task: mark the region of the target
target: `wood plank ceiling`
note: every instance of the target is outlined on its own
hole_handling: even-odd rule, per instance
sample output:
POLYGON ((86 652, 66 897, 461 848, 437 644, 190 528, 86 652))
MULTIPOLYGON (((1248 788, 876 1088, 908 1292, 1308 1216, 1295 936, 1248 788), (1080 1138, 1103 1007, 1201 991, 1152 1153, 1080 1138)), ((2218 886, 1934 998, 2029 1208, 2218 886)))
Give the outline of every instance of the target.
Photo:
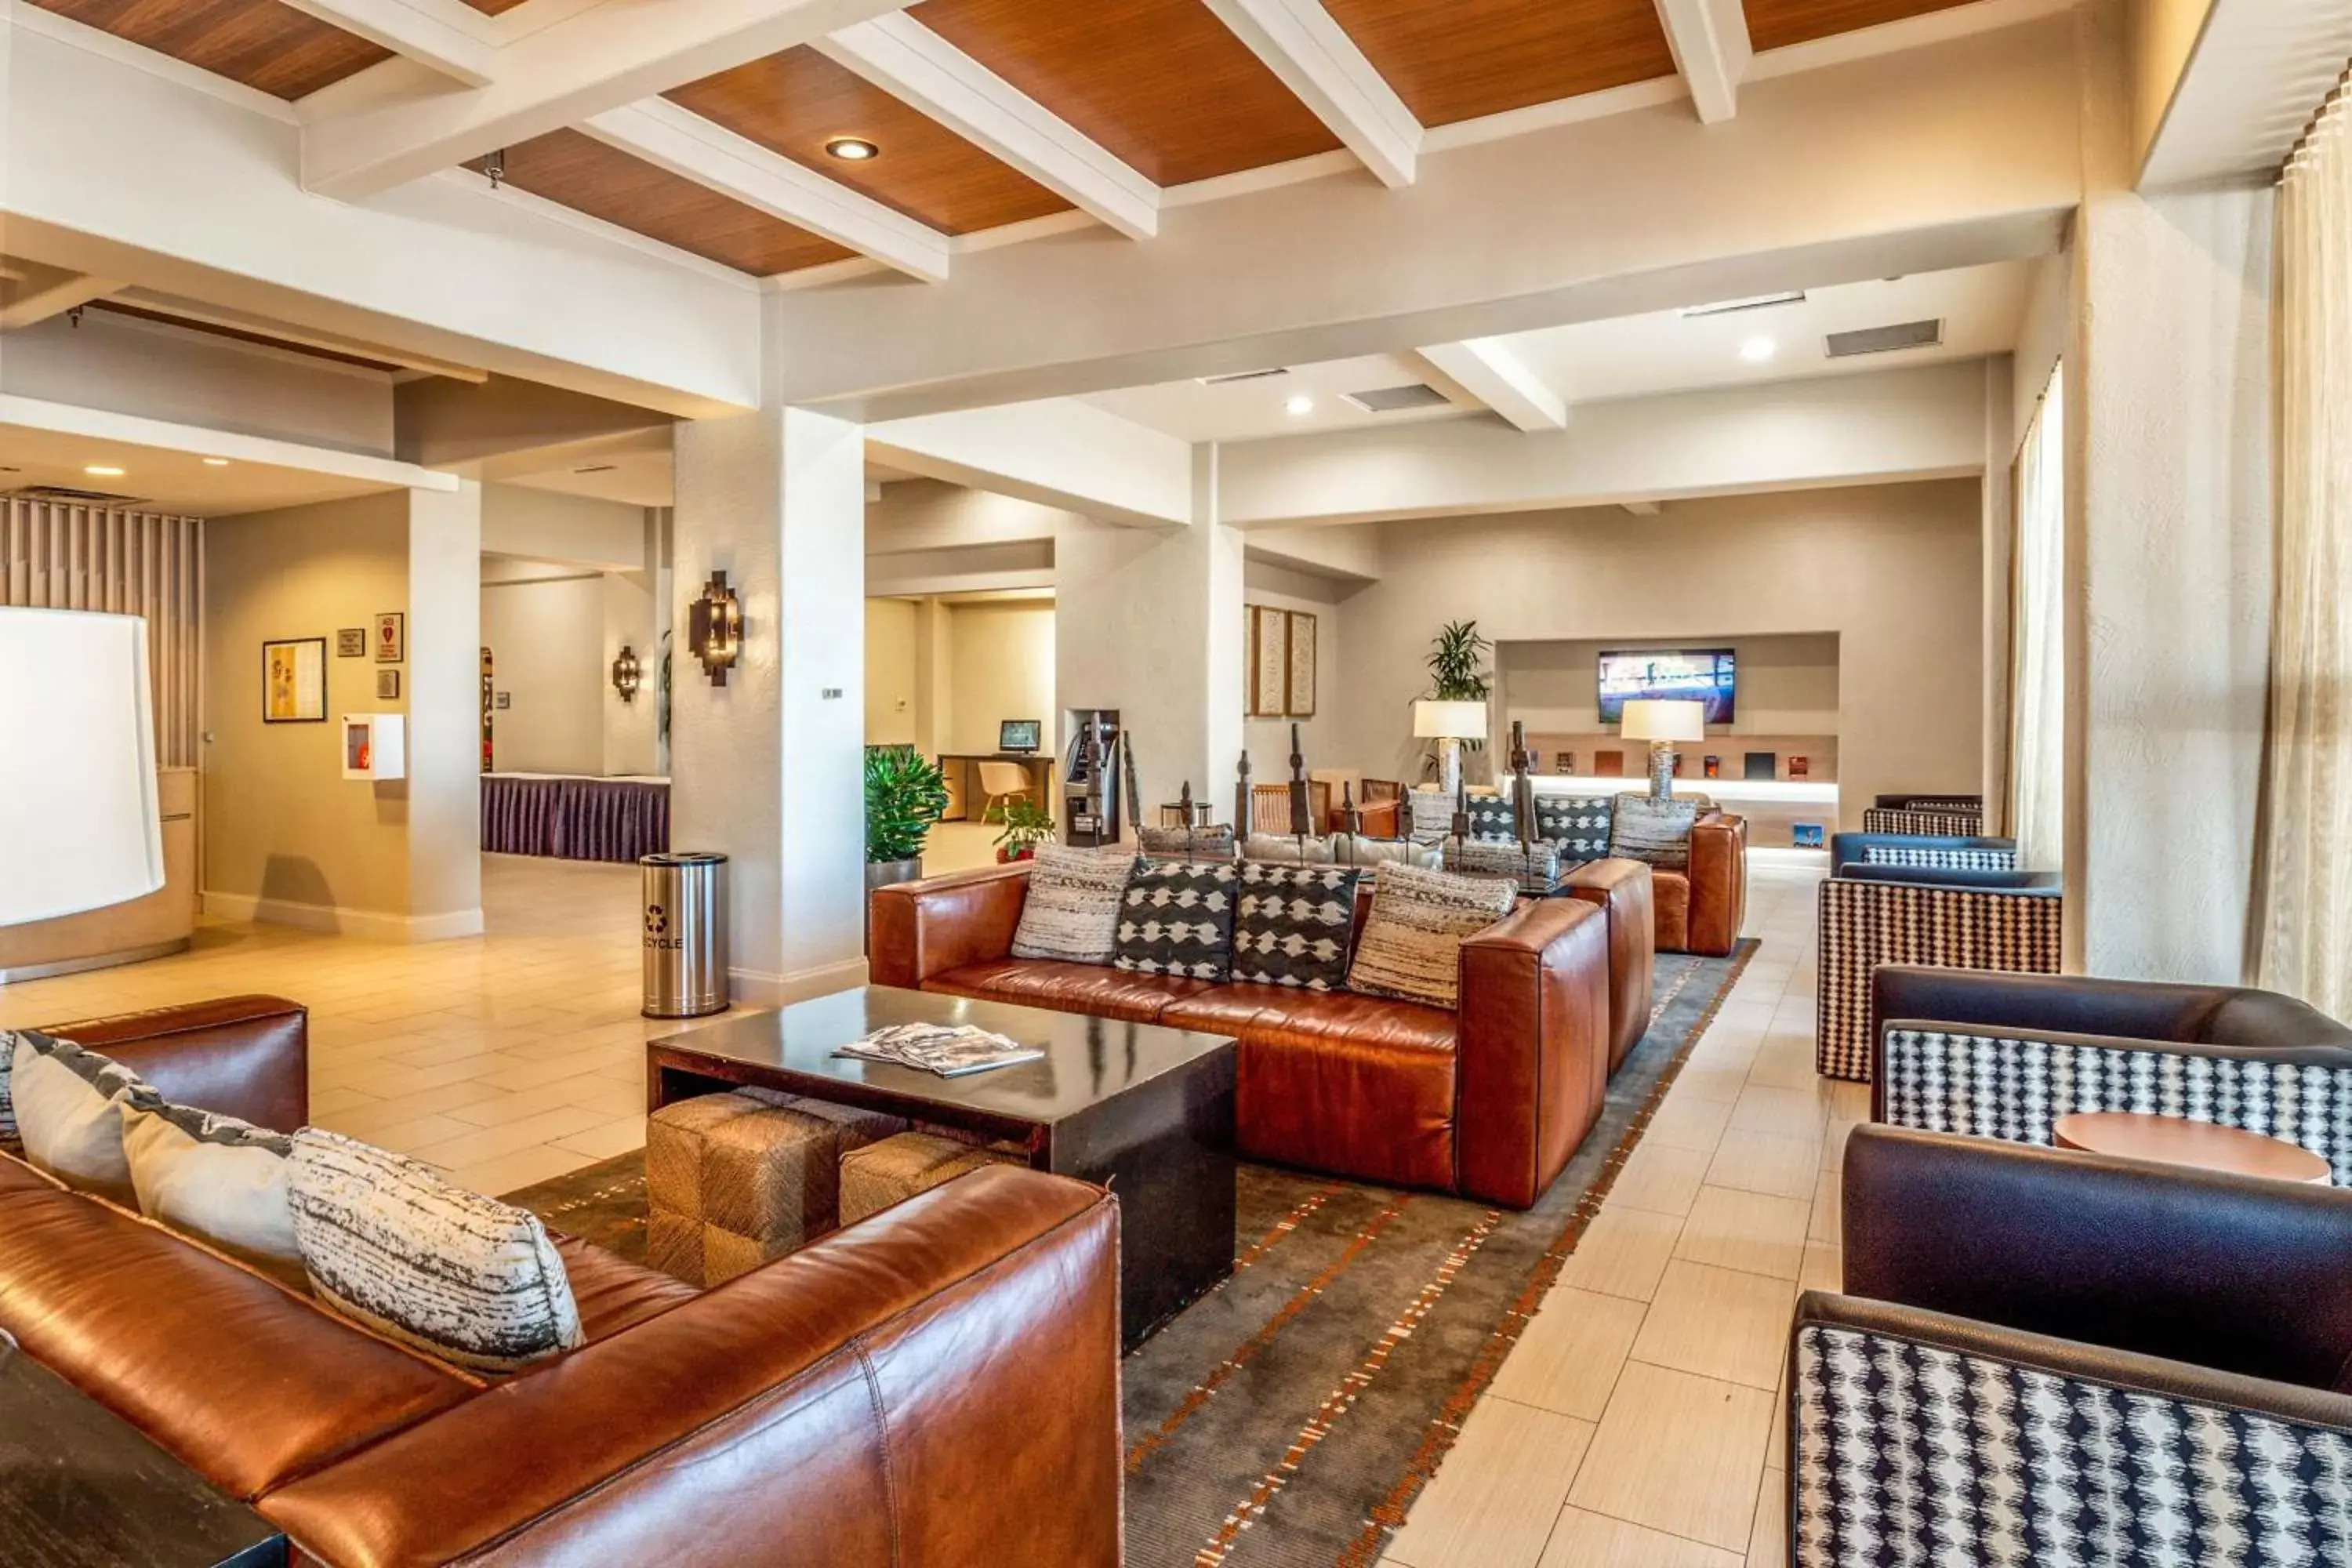
POLYGON ((387 50, 275 0, 30 0, 33 5, 279 98, 291 101, 390 58, 387 50))
POLYGON ((1423 125, 1441 125, 1673 74, 1675 61, 1653 0, 1325 0, 1327 9, 1423 125))
POLYGON ((1752 47, 1759 52, 1949 8, 1967 0, 1746 0, 1752 47))

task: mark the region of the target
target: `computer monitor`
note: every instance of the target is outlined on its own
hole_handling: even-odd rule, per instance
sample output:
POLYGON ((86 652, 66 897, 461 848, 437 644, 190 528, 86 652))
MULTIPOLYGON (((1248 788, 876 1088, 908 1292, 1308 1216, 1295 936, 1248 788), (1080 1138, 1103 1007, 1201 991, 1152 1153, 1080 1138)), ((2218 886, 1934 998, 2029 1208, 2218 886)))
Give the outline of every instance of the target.
POLYGON ((1042 720, 1008 720, 1001 721, 999 748, 1001 752, 1027 753, 1038 752, 1042 747, 1042 720))

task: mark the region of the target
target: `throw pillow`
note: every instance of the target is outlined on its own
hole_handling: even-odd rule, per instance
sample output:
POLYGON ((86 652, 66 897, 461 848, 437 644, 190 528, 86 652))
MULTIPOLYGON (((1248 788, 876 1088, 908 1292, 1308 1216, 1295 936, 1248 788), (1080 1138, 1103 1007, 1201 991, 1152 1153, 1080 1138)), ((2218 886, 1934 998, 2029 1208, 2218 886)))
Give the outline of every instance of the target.
POLYGON ((1013 957, 1108 965, 1113 956, 1122 894, 1137 860, 1133 850, 1114 847, 1098 849, 1042 843, 1037 847, 1024 907, 1010 951, 1013 957))
POLYGON ((1864 847, 1863 863, 1867 865, 1929 868, 2009 871, 2017 869, 2014 848, 1871 847, 1864 847))
POLYGON ((1467 841, 1450 841, 1444 849, 1444 869, 1460 875, 1508 877, 1514 879, 1524 892, 1540 897, 1551 894, 1559 883, 1560 858, 1556 844, 1538 838, 1524 848, 1515 840, 1501 842, 1475 838, 1467 841))
POLYGON ((1612 801, 1607 797, 1538 796, 1537 803, 1538 836, 1559 845, 1563 864, 1579 864, 1608 857, 1612 846, 1612 801))
POLYGON ((1330 842, 1318 836, 1252 834, 1244 842, 1242 851, 1244 859, 1290 864, 1329 864, 1333 858, 1330 842))
POLYGON ((310 1289, 294 1234, 287 1183, 292 1139, 231 1117, 176 1104, 144 1105, 126 1101, 121 1108, 123 1145, 140 1212, 153 1220, 220 1248, 300 1291, 310 1289))
POLYGON ((1678 798, 1659 802, 1645 795, 1625 794, 1615 798, 1610 852, 1612 856, 1644 861, 1656 868, 1686 870, 1689 858, 1688 840, 1700 808, 1695 801, 1678 798))
POLYGON ((1438 844, 1422 844, 1409 838, 1387 839, 1360 836, 1334 835, 1329 842, 1330 857, 1334 864, 1369 868, 1386 863, 1401 863, 1434 870, 1442 866, 1443 853, 1438 844))
POLYGON ((1230 978, 1237 874, 1234 863, 1145 859, 1126 886, 1118 926, 1114 965, 1123 971, 1222 982, 1230 978))
POLYGON ((293 1228, 304 1268, 317 1294, 335 1309, 384 1334, 457 1365, 491 1372, 512 1371, 585 1342, 563 1264, 540 1219, 527 1211, 456 1187, 416 1161, 311 1126, 293 1135, 289 1187, 293 1228))
POLYGON ((1219 825, 1207 827, 1138 826, 1139 844, 1147 854, 1157 857, 1197 860, 1233 860, 1236 849, 1232 827, 1219 825))
POLYGON ((1515 803, 1507 796, 1469 796, 1466 804, 1471 838, 1516 841, 1517 835, 1515 803))
POLYGON ((16 1034, 8 1091, 24 1154, 29 1163, 73 1186, 133 1207, 136 1201, 124 1149, 120 1101, 160 1106, 163 1098, 128 1068, 65 1040, 29 1030, 16 1034))
POLYGON ((1242 863, 1234 926, 1233 979, 1328 993, 1345 988, 1360 871, 1353 868, 1278 865, 1250 861, 1242 863))
POLYGON ((1459 951, 1462 941, 1508 915, 1517 901, 1517 887, 1510 880, 1465 877, 1391 863, 1379 869, 1370 912, 1348 974, 1349 989, 1454 1008, 1459 997, 1459 951))

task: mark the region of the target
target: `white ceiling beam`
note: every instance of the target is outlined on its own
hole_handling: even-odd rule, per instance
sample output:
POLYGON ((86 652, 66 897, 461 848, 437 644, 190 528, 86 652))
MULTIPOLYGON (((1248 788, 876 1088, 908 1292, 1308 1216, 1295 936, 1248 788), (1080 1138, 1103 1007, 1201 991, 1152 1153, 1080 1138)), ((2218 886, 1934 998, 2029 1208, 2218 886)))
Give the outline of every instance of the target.
POLYGON ((579 128, 588 135, 733 199, 926 281, 944 281, 949 275, 950 248, 948 236, 662 98, 656 97, 589 118, 579 128))
POLYGON ((457 0, 287 0, 293 7, 474 89, 491 80, 497 51, 478 32, 488 19, 457 0))
POLYGON ((1423 129, 1401 99, 1318 0, 1205 0, 1209 9, 1386 185, 1398 188, 1412 184, 1423 129))
POLYGON ((519 38, 497 51, 494 75, 487 86, 455 92, 430 79, 386 102, 319 119, 303 126, 302 184, 314 193, 353 201, 739 65, 811 41, 821 35, 897 9, 909 0, 667 0, 661 4, 604 4, 519 38))
POLYGON ((117 297, 121 304, 185 322, 242 331, 292 345, 373 361, 408 370, 475 384, 487 383, 488 371, 371 342, 298 326, 254 313, 141 288, 122 289, 117 297))
POLYGON ((9 284, 0 295, 0 330, 16 330, 28 327, 114 293, 122 287, 121 280, 31 263, 18 263, 12 270, 9 284))
POLYGON ((1655 0, 1658 15, 1699 119, 1707 124, 1728 121, 1737 111, 1737 89, 1754 57, 1741 0, 1655 0))
POLYGON ((1568 423, 1568 409, 1562 399, 1507 348, 1495 340, 1473 340, 1423 347, 1417 351, 1427 361, 1496 414, 1522 432, 1559 430, 1568 423))
POLYGON ((812 42, 821 54, 944 125, 1129 238, 1149 238, 1157 233, 1161 193, 1158 185, 984 66, 905 15, 892 14, 845 27, 812 42))

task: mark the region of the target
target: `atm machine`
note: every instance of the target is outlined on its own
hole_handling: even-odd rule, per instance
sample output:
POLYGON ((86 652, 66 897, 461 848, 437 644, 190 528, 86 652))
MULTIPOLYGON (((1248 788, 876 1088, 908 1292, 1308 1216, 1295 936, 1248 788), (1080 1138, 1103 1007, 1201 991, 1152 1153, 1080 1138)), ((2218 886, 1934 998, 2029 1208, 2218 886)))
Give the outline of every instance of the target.
POLYGON ((1116 844, 1122 835, 1119 712, 1115 710, 1076 710, 1068 711, 1066 732, 1069 737, 1063 772, 1063 835, 1065 843, 1085 847, 1116 844))

